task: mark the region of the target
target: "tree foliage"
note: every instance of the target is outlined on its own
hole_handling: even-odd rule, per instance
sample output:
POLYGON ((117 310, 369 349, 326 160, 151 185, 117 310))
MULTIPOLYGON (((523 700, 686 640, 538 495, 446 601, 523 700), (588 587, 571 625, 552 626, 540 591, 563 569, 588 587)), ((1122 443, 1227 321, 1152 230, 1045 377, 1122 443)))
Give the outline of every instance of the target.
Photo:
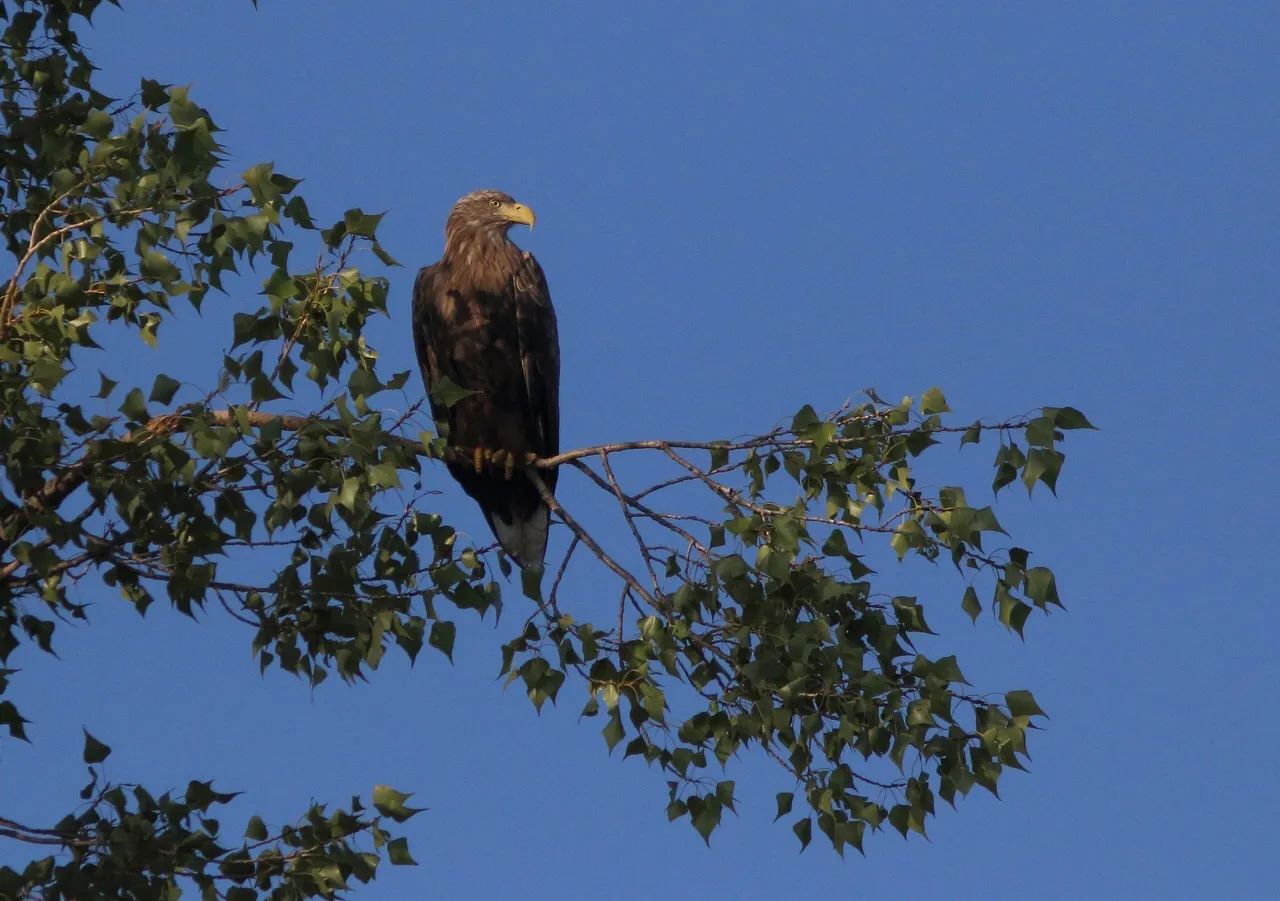
MULTIPOLYGON (((131 98, 104 97, 73 28, 92 17, 99 0, 7 0, 0 61, 4 240, 15 266, 0 290, 0 446, 6 479, 0 487, 0 663, 26 646, 53 653, 59 622, 88 619, 82 596, 115 591, 141 612, 159 598, 186 615, 215 605, 246 624, 261 668, 278 667, 310 682, 367 679, 392 647, 415 659, 425 646, 452 658, 459 611, 498 612, 514 573, 497 550, 469 545, 429 505, 445 448, 415 402, 391 415, 374 398, 417 382, 416 373, 383 371, 364 328, 386 312, 390 285, 351 264, 358 251, 395 265, 377 241, 380 216, 353 209, 325 228, 316 224, 295 179, 258 164, 227 185, 218 127, 183 87, 145 80, 131 98), (162 373, 144 385, 131 381, 127 342, 156 345, 186 304, 226 331, 227 353, 216 371, 162 373), (270 562, 273 575, 251 583, 233 575, 245 559, 270 562), (278 412, 301 397, 318 397, 313 416, 278 412), (246 302, 241 272, 261 278, 261 294, 246 302), (108 398, 116 415, 94 414, 108 398)), ((874 396, 824 416, 805 406, 787 424, 742 441, 647 441, 583 448, 534 465, 569 467, 604 492, 631 539, 608 548, 547 494, 570 539, 566 555, 545 573, 523 573, 517 629, 501 649, 501 670, 540 708, 573 684, 608 744, 668 774, 667 812, 708 837, 739 796, 721 765, 757 751, 778 762, 790 787, 775 802, 804 847, 816 826, 836 850, 861 847, 868 828, 924 833, 937 796, 952 804, 976 785, 994 792, 1004 767, 1021 768, 1038 705, 1026 690, 992 694, 970 689, 954 656, 931 659, 913 649, 913 635, 931 632, 918 598, 877 594, 866 556, 871 543, 957 568, 956 601, 976 620, 985 610, 1020 635, 1033 609, 1060 604, 1053 573, 1008 541, 990 506, 971 506, 962 487, 923 488, 917 458, 940 442, 996 442, 994 489, 1016 482, 1057 488, 1065 432, 1092 426, 1069 406, 1003 421, 953 425, 941 391, 893 404, 874 396), (565 570, 594 558, 617 587, 617 618, 595 623, 561 587, 565 570), (663 460, 670 474, 633 487, 614 472, 619 458, 663 460)), ((289 828, 270 831, 254 816, 238 841, 226 839, 215 810, 233 796, 195 779, 180 792, 103 783, 98 766, 110 748, 86 733, 84 757, 92 775, 75 810, 52 826, 27 826, 0 816, 0 837, 47 849, 24 869, 0 868, 0 896, 27 898, 168 898, 184 884, 223 899, 329 897, 373 876, 379 861, 414 862, 395 826, 415 813, 402 792, 376 787, 370 805, 312 806, 289 828)), ((7 697, 0 701, 0 724, 13 739, 27 739, 24 710, 7 697)), ((0 669, 0 694, 10 694, 11 669, 0 669)))

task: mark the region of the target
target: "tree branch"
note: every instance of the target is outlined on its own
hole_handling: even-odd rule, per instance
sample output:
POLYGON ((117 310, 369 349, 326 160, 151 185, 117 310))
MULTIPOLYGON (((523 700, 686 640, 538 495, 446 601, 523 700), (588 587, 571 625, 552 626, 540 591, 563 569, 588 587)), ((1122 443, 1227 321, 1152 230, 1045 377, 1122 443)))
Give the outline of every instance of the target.
POLYGON ((559 503, 533 467, 526 467, 526 474, 537 490, 545 505, 564 522, 578 538, 595 556, 650 604, 655 609, 661 609, 661 605, 639 582, 630 572, 618 564, 574 518, 559 503))

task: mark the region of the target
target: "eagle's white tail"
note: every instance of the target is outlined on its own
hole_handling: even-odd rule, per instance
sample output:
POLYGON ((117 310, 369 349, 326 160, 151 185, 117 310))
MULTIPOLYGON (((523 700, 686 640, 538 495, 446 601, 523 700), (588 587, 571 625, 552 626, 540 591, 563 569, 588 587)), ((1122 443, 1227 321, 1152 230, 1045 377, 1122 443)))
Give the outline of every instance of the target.
POLYGON ((516 518, 510 524, 496 516, 490 517, 490 523, 497 539, 508 555, 523 568, 543 563, 546 550, 549 520, 549 511, 545 505, 540 505, 528 519, 522 520, 516 518))

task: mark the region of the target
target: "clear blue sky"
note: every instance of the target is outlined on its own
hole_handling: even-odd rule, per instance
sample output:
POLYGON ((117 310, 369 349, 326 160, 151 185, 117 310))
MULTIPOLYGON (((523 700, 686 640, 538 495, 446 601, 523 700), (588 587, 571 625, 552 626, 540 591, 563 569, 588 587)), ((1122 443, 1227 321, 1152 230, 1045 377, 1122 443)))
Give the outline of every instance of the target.
MULTIPOLYGON (((387 211, 382 241, 408 268, 392 273, 394 318, 374 332, 391 370, 414 365, 404 328, 412 270, 437 258, 451 201, 475 187, 502 188, 537 210, 538 230, 514 236, 543 262, 561 322, 565 446, 639 437, 718 437, 765 429, 806 402, 829 409, 867 385, 892 398, 939 384, 963 419, 1070 402, 1103 429, 1071 440, 1058 498, 1002 495, 999 517, 1056 572, 1068 612, 1031 621, 1025 644, 985 619, 974 629, 959 613, 956 583, 919 565, 885 573, 901 587, 916 586, 946 631, 926 651, 959 653, 967 676, 984 689, 1031 688, 1053 719, 1032 739, 1032 773, 1007 775, 999 802, 980 792, 930 823, 931 842, 882 833, 845 861, 817 842, 801 856, 787 827, 771 822, 777 770, 751 759, 734 768, 740 803, 707 848, 685 823, 667 824, 661 775, 607 754, 596 721, 578 722, 579 693, 537 718, 520 690, 500 691, 496 646, 508 630, 462 618, 455 668, 426 651, 413 671, 393 658, 368 686, 308 688, 277 672, 259 678, 244 631, 213 612, 200 627, 159 605, 142 621, 104 592, 92 628, 62 634, 62 662, 24 655, 14 698, 36 717, 33 747, 0 744, 0 809, 20 819, 45 820, 75 803, 82 724, 114 747, 108 775, 161 788, 199 776, 248 794, 237 810, 279 823, 315 798, 340 801, 381 781, 412 791, 430 811, 408 824, 418 868, 384 868, 368 899, 883 897, 987 898, 1010 891, 1033 898, 1258 898, 1275 891, 1278 614, 1269 523, 1279 505, 1280 9, 1271 3, 658 4, 290 2, 182 4, 128 0, 84 34, 108 87, 129 94, 141 74, 192 87, 224 130, 233 173, 260 159, 301 178, 320 220, 353 206, 387 211)), ((225 321, 212 306, 177 334, 225 341, 225 321)), ((440 509, 483 535, 476 513, 450 485, 440 509)), ((591 513, 594 492, 566 473, 562 496, 591 513)), ((178 365, 171 346, 143 367, 178 365)), ((954 450, 934 450, 941 468, 956 466, 954 450)), ((988 483, 986 447, 972 471, 988 483)))

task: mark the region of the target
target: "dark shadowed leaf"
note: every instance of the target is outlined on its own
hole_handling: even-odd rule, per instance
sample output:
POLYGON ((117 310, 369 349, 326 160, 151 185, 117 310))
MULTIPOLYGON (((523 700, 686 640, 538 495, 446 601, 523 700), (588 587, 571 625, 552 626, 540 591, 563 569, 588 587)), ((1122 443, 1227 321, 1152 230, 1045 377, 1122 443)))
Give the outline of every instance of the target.
POLYGON ((83 759, 85 763, 90 764, 100 763, 110 755, 111 748, 98 740, 86 730, 82 730, 84 735, 83 759))
POLYGON ((429 645, 444 653, 451 663, 453 659, 452 655, 456 634, 456 627, 453 622, 445 621, 437 621, 432 623, 428 639, 429 645))
POLYGON ((129 391, 119 409, 126 417, 135 422, 145 422, 148 418, 146 403, 142 391, 138 388, 134 388, 129 391))
POLYGON ((30 721, 21 716, 13 703, 7 700, 0 702, 0 724, 8 729, 10 736, 22 740, 27 740, 24 725, 30 721))
POLYGON ((110 379, 99 371, 100 381, 100 387, 98 393, 93 396, 103 399, 108 397, 119 382, 110 379))
POLYGON ((150 401, 166 405, 170 403, 174 395, 179 388, 181 384, 178 380, 173 379, 166 375, 161 374, 156 377, 149 397, 150 401))
POLYGON ((813 407, 809 405, 804 405, 793 418, 791 429, 794 433, 799 434, 821 422, 813 407))
POLYGON ((268 831, 264 822, 261 817, 255 815, 250 818, 245 831, 245 838, 255 842, 267 840, 268 835, 268 831))
POLYGON ((812 835, 812 820, 807 818, 796 821, 792 828, 792 830, 801 843, 801 851, 805 850, 811 841, 812 835))

